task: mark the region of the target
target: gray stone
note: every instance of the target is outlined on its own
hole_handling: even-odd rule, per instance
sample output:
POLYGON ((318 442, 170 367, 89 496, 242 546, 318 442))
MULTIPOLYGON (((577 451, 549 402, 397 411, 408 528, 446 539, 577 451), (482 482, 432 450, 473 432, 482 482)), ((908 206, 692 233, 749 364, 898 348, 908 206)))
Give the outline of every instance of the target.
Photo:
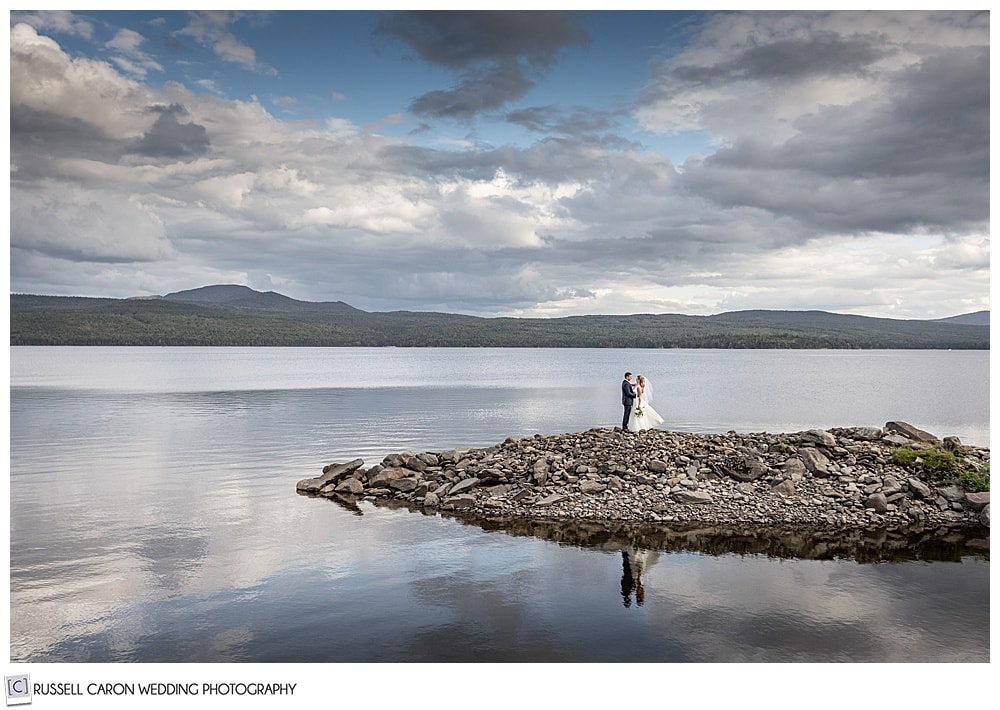
POLYGON ((800 441, 804 443, 811 443, 830 448, 836 446, 836 438, 830 433, 824 430, 817 429, 813 429, 805 432, 800 432, 799 437, 800 441))
POLYGON ((804 448, 797 452, 807 470, 811 472, 814 476, 825 477, 832 475, 830 468, 830 461, 823 453, 814 448, 804 448))
POLYGON ((886 512, 888 504, 885 496, 883 493, 880 492, 869 495, 865 502, 865 507, 874 509, 878 513, 882 513, 886 512))
POLYGON ((358 480, 354 478, 350 478, 343 481, 336 486, 335 492, 340 493, 347 493, 355 495, 359 495, 364 493, 364 485, 358 480))
POLYGON ((965 494, 965 501, 973 510, 980 511, 990 504, 990 492, 971 492, 965 494))
POLYGON ((667 464, 663 461, 654 459, 650 461, 647 465, 648 470, 657 473, 665 473, 668 469, 667 464))
POLYGON ((910 477, 912 478, 907 479, 907 484, 917 497, 928 499, 931 495, 931 490, 927 485, 918 479, 910 477))
POLYGON ((549 477, 549 465, 544 457, 538 459, 534 462, 532 470, 534 478, 537 484, 541 485, 545 485, 549 477))
POLYGON ((919 429, 905 422, 897 421, 890 421, 885 424, 885 430, 901 435, 912 441, 935 443, 939 441, 937 437, 925 431, 919 429))
POLYGON ((948 436, 943 439, 943 447, 946 451, 955 452, 962 448, 962 444, 960 438, 955 436, 948 436))
POLYGON ((588 480, 584 480, 579 484, 581 492, 590 495, 594 495, 602 493, 607 489, 606 485, 599 482, 588 480))
POLYGON ((379 470, 373 475, 369 475, 368 480, 369 487, 388 487, 392 481, 407 477, 412 475, 412 471, 404 468, 396 467, 386 467, 379 470))
POLYGON ((964 491, 956 486, 950 485, 938 489, 939 494, 951 503, 964 501, 966 495, 964 491))
POLYGON ((444 500, 443 505, 450 508, 457 509, 465 509, 475 506, 476 500, 473 495, 457 495, 455 496, 450 496, 444 500))
POLYGON ((715 501, 709 492, 698 490, 689 490, 684 489, 671 493, 671 497, 678 503, 683 504, 710 504, 715 501))
POLYGON ((786 479, 772 486, 771 489, 772 493, 788 496, 795 495, 796 491, 795 487, 792 481, 786 479))
POLYGON ((329 464, 323 468, 323 475, 313 478, 304 479, 298 482, 296 488, 301 491, 310 492, 315 492, 332 483, 336 483, 350 476, 363 465, 363 460, 359 458, 345 464, 329 464))
POLYGON ((719 475, 727 476, 741 482, 749 482, 757 480, 765 475, 768 471, 767 467, 755 460, 749 459, 731 460, 715 465, 716 471, 719 475))
POLYGON ((898 434, 888 434, 882 438, 882 441, 892 444, 903 446, 912 443, 910 439, 898 434))
POLYGON ((412 492, 417 488, 419 481, 413 478, 402 478, 390 482, 390 488, 405 493, 412 492))
POLYGON ((856 427, 850 430, 851 435, 854 439, 866 441, 873 441, 879 439, 883 433, 883 429, 872 427, 856 427))
POLYGON ((980 514, 980 520, 981 524, 987 527, 990 527, 990 506, 988 503, 983 509, 980 514))
POLYGON ((461 480, 452 487, 449 491, 449 496, 457 495, 469 490, 479 485, 480 481, 477 477, 470 477, 461 480))
POLYGON ((534 507, 547 507, 568 499, 568 496, 556 493, 553 493, 534 503, 534 507))
POLYGON ((795 457, 791 457, 782 463, 779 467, 783 473, 794 480, 800 479, 808 470, 802 459, 795 457))

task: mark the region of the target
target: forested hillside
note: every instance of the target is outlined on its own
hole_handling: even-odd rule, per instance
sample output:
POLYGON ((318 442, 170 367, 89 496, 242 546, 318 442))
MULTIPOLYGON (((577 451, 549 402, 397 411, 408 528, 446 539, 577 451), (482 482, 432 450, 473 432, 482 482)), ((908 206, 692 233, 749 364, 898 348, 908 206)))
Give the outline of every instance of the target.
POLYGON ((261 293, 242 286, 213 286, 151 298, 114 299, 11 295, 11 345, 324 346, 687 348, 982 349, 989 349, 988 313, 986 325, 969 325, 960 322, 882 319, 815 311, 739 311, 710 316, 660 315, 596 315, 555 318, 488 318, 432 312, 365 312, 341 302, 303 302, 275 293, 261 293))

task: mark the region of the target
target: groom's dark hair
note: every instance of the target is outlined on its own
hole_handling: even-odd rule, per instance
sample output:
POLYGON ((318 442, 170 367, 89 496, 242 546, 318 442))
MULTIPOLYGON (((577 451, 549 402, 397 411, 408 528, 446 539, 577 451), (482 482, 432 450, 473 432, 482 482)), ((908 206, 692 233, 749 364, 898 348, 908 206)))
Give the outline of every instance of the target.
POLYGON ((624 376, 627 379, 633 373, 629 372, 626 372, 624 376))

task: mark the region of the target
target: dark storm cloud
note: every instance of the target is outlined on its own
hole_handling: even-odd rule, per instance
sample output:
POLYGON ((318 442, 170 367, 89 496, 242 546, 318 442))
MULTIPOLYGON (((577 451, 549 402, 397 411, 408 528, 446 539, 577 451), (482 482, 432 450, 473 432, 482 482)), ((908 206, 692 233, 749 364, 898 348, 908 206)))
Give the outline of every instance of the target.
POLYGON ((110 137, 99 127, 74 117, 12 104, 10 115, 11 148, 12 156, 18 164, 18 170, 22 178, 33 171, 33 167, 48 163, 54 156, 111 162, 116 161, 122 153, 122 142, 110 137))
POLYGON ((185 117, 187 113, 183 106, 175 104, 170 106, 158 106, 150 107, 149 111, 160 114, 153 125, 132 147, 135 152, 150 157, 179 158, 192 158, 205 154, 210 146, 206 128, 193 122, 181 123, 178 117, 185 117))
POLYGON ((615 128, 617 115, 611 113, 579 107, 569 110, 554 106, 543 106, 520 109, 508 112, 505 117, 508 122, 538 133, 575 136, 594 135, 610 131, 615 128))
POLYGON ((699 163, 688 164, 685 179, 691 189, 726 206, 740 205, 756 207, 796 218, 815 228, 857 231, 873 230, 899 232, 925 227, 948 230, 985 224, 989 216, 989 57, 988 48, 966 48, 931 57, 896 76, 890 93, 846 106, 830 106, 797 121, 798 135, 781 144, 746 137, 699 163))
POLYGON ((885 55, 885 38, 877 35, 854 36, 845 38, 831 32, 823 32, 807 39, 791 39, 777 41, 763 45, 757 45, 753 33, 747 38, 748 48, 730 61, 708 66, 680 65, 670 71, 671 77, 684 83, 711 85, 750 81, 784 79, 792 80, 812 76, 833 76, 861 73, 885 55))
POLYGON ((589 36, 570 15, 559 12, 537 11, 527 12, 489 11, 460 12, 445 11, 441 12, 405 12, 380 15, 375 32, 401 40, 412 48, 421 60, 457 72, 457 87, 429 92, 413 101, 410 108, 417 115, 468 120, 481 113, 494 110, 522 97, 533 87, 535 74, 550 66, 557 58, 560 51, 571 46, 588 47, 589 36))

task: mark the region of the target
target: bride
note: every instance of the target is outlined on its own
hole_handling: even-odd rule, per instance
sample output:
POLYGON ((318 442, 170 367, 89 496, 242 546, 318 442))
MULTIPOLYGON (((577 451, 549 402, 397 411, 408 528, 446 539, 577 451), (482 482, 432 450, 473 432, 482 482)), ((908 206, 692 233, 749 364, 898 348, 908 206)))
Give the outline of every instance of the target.
POLYGON ((638 375, 636 388, 637 396, 636 405, 629 416, 628 428, 633 431, 640 431, 652 429, 665 421, 650 405, 652 396, 652 389, 650 384, 643 375, 638 375))

